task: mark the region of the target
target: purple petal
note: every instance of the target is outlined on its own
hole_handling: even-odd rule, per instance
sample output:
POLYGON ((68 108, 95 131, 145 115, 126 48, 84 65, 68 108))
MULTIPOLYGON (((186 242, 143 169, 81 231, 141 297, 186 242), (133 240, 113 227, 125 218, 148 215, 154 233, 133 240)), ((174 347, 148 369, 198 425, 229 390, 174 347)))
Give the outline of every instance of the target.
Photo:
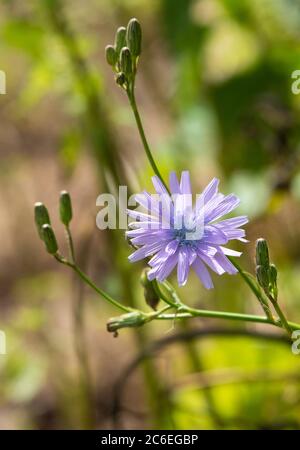
POLYGON ((191 195, 192 193, 191 187, 190 176, 189 171, 183 171, 181 175, 180 188, 181 193, 191 195))
POLYGON ((157 217, 152 216, 146 213, 140 212, 141 211, 127 209, 126 212, 129 217, 136 219, 141 219, 153 220, 157 220, 157 217))
POLYGON ((155 242, 155 243, 143 246, 130 255, 128 258, 130 262, 135 262, 145 258, 155 253, 160 250, 164 243, 160 242, 155 242))
POLYGON ((171 194, 180 194, 180 186, 177 177, 176 173, 173 170, 170 174, 169 178, 169 182, 170 186, 171 194))
POLYGON ((169 234, 163 231, 161 232, 145 233, 139 236, 137 236, 131 239, 131 243, 134 245, 139 246, 137 245, 153 244, 159 242, 168 241, 170 238, 169 234))
POLYGON ((205 205, 208 201, 209 201, 217 194, 218 190, 219 183, 219 179, 215 178, 213 178, 203 191, 202 193, 205 205))
POLYGON ((207 218, 223 200, 225 196, 223 194, 219 193, 218 193, 209 201, 205 204, 203 210, 205 217, 205 221, 208 222, 209 220, 207 218))
POLYGON ((161 224, 160 222, 148 221, 135 221, 137 222, 133 222, 129 223, 129 227, 135 229, 156 230, 159 230, 161 226, 161 224))
POLYGON ((230 256, 239 257, 243 254, 242 253, 225 247, 220 246, 221 249, 224 254, 230 256))
POLYGON ((208 223, 219 218, 229 213, 239 205, 240 201, 240 199, 233 194, 230 194, 223 199, 206 217, 205 219, 208 223))
POLYGON ((159 265, 163 263, 166 259, 174 254, 178 248, 179 242, 175 240, 172 240, 167 244, 165 248, 155 255, 148 263, 151 267, 153 267, 158 264, 159 265))
POLYGON ((239 216, 232 218, 228 219, 218 222, 218 227, 231 228, 237 228, 245 224, 249 221, 247 216, 239 216))
POLYGON ((225 229, 223 230, 229 240, 244 238, 245 236, 245 231, 241 229, 237 229, 227 230, 225 229))
POLYGON ((225 244, 228 242, 228 238, 226 234, 221 230, 220 230, 213 226, 205 226, 203 238, 204 243, 210 243, 216 245, 225 244))
POLYGON ((198 254, 201 259, 215 272, 220 275, 221 275, 226 272, 225 271, 223 268, 214 257, 210 257, 208 256, 204 253, 200 251, 199 250, 198 254))
POLYGON ((198 257, 194 262, 192 266, 196 273, 199 278, 203 284, 205 288, 209 289, 213 288, 213 283, 210 275, 207 269, 203 263, 198 257))
POLYGON ((177 277, 179 286, 181 286, 185 285, 187 280, 189 269, 189 255, 187 250, 183 246, 179 251, 178 256, 177 277))
POLYGON ((223 253, 220 252, 215 255, 215 259, 223 268, 227 273, 232 274, 236 274, 238 271, 235 267, 223 253))
POLYGON ((158 272, 157 277, 158 281, 162 282, 168 277, 175 267, 178 262, 178 256, 175 252, 175 254, 169 257, 168 258, 163 264, 160 268, 158 272))
POLYGON ((152 178, 152 182, 155 189, 157 193, 161 195, 162 194, 170 196, 166 188, 158 176, 153 176, 152 178))
POLYGON ((160 216, 160 212, 159 201, 154 196, 150 194, 146 191, 144 191, 140 194, 137 194, 135 197, 136 202, 137 202, 149 212, 156 215, 160 216))

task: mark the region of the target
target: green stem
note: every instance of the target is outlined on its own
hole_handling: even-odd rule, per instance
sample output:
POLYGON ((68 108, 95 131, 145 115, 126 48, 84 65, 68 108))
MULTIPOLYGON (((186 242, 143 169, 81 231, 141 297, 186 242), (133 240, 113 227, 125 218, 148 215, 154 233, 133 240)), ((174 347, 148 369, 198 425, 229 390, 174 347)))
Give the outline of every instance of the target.
POLYGON ((161 181, 168 192, 170 195, 170 192, 165 182, 162 177, 153 157, 152 153, 147 140, 144 130, 140 115, 138 111, 137 105, 136 103, 134 89, 129 89, 131 90, 127 90, 127 94, 136 122, 139 132, 143 145, 146 154, 150 164, 154 172, 158 177, 161 181))
POLYGON ((267 317, 270 321, 275 322, 275 320, 273 316, 267 301, 264 296, 256 282, 252 277, 253 276, 249 274, 242 269, 233 257, 227 256, 228 258, 231 262, 236 268, 241 276, 252 291, 257 298, 263 309, 267 317))
MULTIPOLYGON (((257 323, 261 323, 273 325, 282 328, 282 324, 279 322, 272 322, 267 318, 263 316, 245 314, 226 312, 218 311, 202 310, 186 307, 181 308, 182 313, 168 314, 163 314, 155 318, 161 320, 168 320, 185 319, 193 317, 205 317, 210 318, 230 320, 257 323)), ((288 324, 291 330, 300 330, 300 324, 295 323, 287 321, 288 324)))
POLYGON ((282 325, 286 330, 289 335, 290 337, 292 333, 292 331, 291 324, 288 322, 276 299, 273 299, 273 297, 269 296, 269 298, 279 318, 282 325))
POLYGON ((132 308, 127 307, 123 305, 116 300, 114 299, 107 293, 100 288, 96 286, 88 276, 83 272, 81 270, 77 265, 67 260, 60 256, 61 255, 56 254, 55 257, 59 262, 66 265, 70 267, 78 274, 80 278, 108 302, 114 306, 125 312, 131 312, 132 308))
POLYGON ((69 252, 71 260, 72 263, 75 264, 75 254, 73 240, 71 232, 69 226, 65 226, 66 233, 67 237, 67 241, 69 250, 69 252))

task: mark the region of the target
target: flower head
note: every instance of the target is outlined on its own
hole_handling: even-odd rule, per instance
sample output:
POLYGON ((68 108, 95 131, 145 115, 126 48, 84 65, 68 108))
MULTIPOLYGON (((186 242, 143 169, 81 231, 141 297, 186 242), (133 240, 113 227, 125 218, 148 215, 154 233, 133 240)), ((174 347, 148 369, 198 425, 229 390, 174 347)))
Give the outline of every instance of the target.
POLYGON ((151 268, 148 272, 148 279, 163 282, 177 266, 177 276, 179 286, 186 284, 190 268, 194 270, 207 289, 214 288, 208 268, 220 275, 224 273, 234 274, 238 271, 226 256, 240 256, 242 253, 223 247, 231 240, 236 239, 245 242, 245 231, 240 227, 248 222, 247 216, 240 216, 223 220, 219 220, 237 207, 240 201, 234 194, 224 195, 218 192, 219 179, 215 178, 210 182, 200 195, 196 195, 196 201, 193 205, 189 171, 182 171, 180 184, 174 171, 170 173, 170 194, 157 176, 152 177, 153 184, 157 194, 152 195, 145 191, 134 198, 146 212, 135 210, 128 210, 128 215, 136 220, 130 224, 130 230, 125 233, 137 250, 128 257, 131 262, 151 257, 148 263, 151 268))

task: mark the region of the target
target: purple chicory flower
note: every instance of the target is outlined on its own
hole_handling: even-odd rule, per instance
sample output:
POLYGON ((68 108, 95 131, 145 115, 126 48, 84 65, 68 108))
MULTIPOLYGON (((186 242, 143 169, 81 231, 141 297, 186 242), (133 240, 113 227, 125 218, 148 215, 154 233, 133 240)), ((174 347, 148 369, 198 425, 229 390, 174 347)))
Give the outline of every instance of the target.
POLYGON ((141 194, 136 195, 135 200, 147 211, 127 210, 128 215, 136 220, 129 225, 131 229, 125 233, 132 243, 138 249, 128 257, 131 262, 135 262, 145 258, 151 257, 148 263, 151 268, 148 272, 148 279, 163 282, 177 265, 177 273, 178 283, 181 287, 186 284, 190 268, 193 268, 203 284, 208 290, 214 287, 208 268, 220 275, 224 273, 234 274, 238 271, 225 255, 240 256, 242 253, 223 247, 231 240, 236 239, 245 242, 245 231, 240 227, 248 222, 247 216, 240 216, 223 220, 219 220, 236 208, 240 201, 234 194, 225 196, 218 192, 219 179, 214 178, 197 198, 194 206, 191 198, 192 194, 189 171, 183 171, 179 182, 174 171, 170 173, 170 195, 157 175, 152 178, 153 184, 157 194, 152 195, 145 191, 141 194))

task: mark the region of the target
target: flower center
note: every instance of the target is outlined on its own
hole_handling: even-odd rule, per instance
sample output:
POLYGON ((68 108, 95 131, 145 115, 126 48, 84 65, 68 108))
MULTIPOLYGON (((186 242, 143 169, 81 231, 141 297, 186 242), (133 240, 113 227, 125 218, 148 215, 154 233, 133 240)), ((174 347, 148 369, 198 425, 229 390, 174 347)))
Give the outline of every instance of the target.
POLYGON ((179 240, 179 246, 186 246, 190 247, 195 248, 200 239, 191 239, 190 236, 194 233, 196 233, 196 228, 189 230, 184 227, 180 229, 174 229, 174 237, 178 242, 179 240))

